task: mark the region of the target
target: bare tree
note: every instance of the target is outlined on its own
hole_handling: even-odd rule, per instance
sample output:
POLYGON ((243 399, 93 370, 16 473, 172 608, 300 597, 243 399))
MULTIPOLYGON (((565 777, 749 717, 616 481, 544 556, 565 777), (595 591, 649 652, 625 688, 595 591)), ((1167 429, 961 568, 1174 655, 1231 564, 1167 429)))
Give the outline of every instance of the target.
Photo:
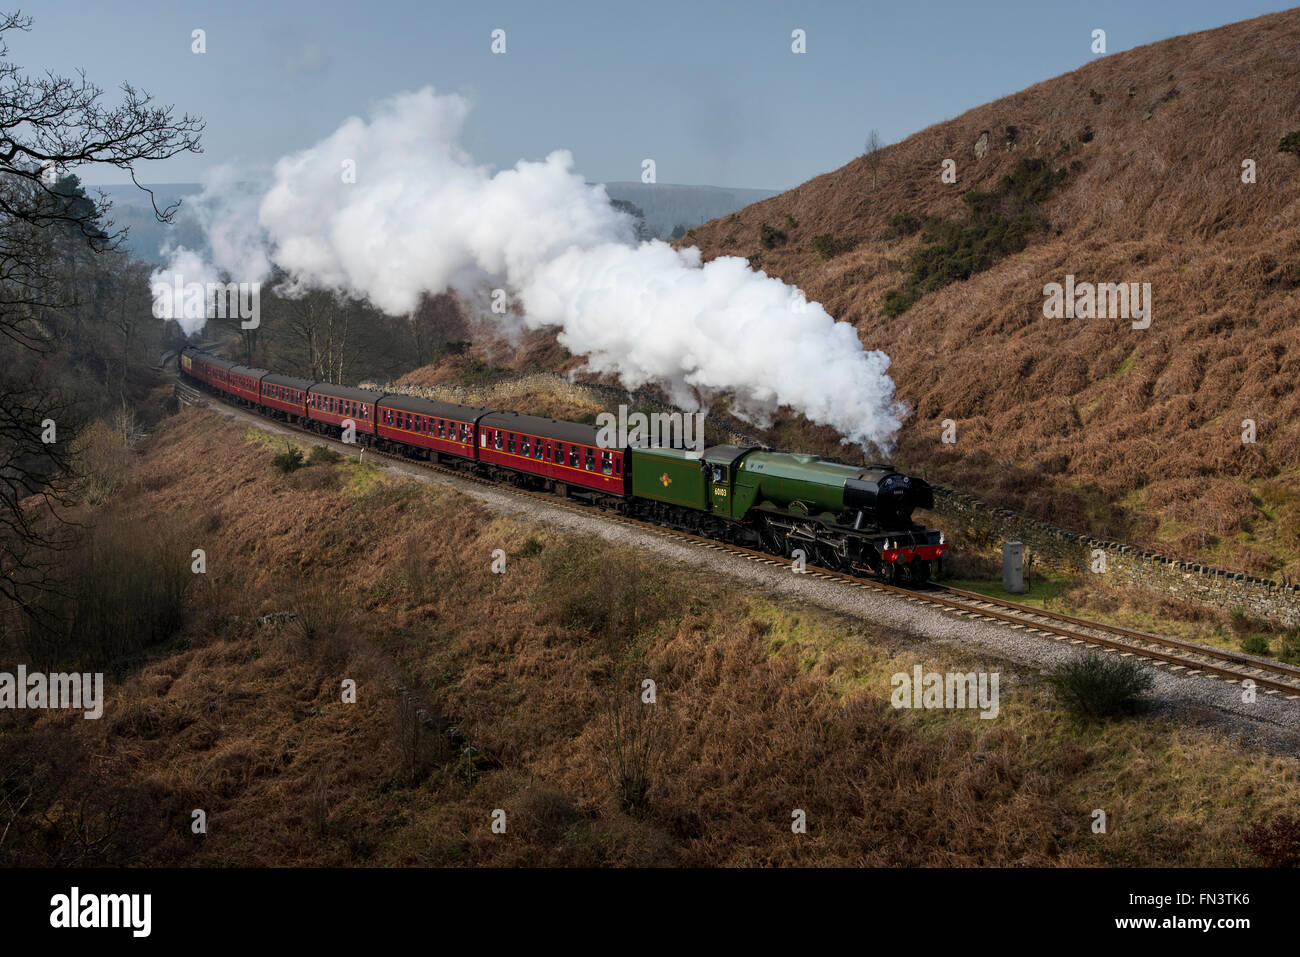
POLYGON ((285 300, 284 304, 288 312, 286 324, 306 354, 307 378, 342 384, 350 355, 348 338, 352 313, 357 306, 328 291, 310 291, 295 299, 285 300))
POLYGON ((883 144, 878 130, 873 128, 870 132, 865 143, 864 156, 872 175, 873 181, 873 191, 876 187, 878 172, 881 164, 883 144))
MULTIPOLYGON (((103 105, 103 91, 82 73, 71 79, 51 72, 31 76, 9 60, 6 33, 30 30, 31 18, 16 12, 0 15, 0 345, 7 346, 0 355, 0 592, 27 608, 31 590, 53 589, 51 548, 59 544, 58 525, 72 471, 67 447, 78 427, 76 404, 67 392, 49 384, 58 377, 44 356, 72 338, 67 326, 87 255, 105 253, 122 237, 112 235, 108 199, 89 200, 69 172, 78 167, 102 163, 128 172, 134 182, 136 164, 198 150, 202 121, 187 114, 176 120, 172 107, 155 105, 149 95, 123 83, 118 105, 103 105)), ((176 207, 160 210, 154 205, 156 217, 167 222, 176 207)))

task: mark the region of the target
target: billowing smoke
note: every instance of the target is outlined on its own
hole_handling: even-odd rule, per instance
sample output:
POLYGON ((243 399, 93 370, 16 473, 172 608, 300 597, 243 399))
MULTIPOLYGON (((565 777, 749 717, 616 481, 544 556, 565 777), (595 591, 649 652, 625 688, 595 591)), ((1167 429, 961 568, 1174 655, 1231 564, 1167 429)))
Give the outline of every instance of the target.
MULTIPOLYGON (((560 342, 595 371, 617 373, 628 388, 658 382, 686 407, 720 390, 734 394, 733 410, 758 420, 784 404, 856 441, 888 448, 905 412, 895 400, 886 354, 864 351, 852 326, 836 322, 819 304, 806 302, 799 290, 751 269, 743 258, 722 257, 702 266, 698 249, 675 250, 659 240, 635 244, 630 219, 613 208, 603 187, 586 185, 567 150, 496 172, 475 164, 458 144, 468 105, 463 98, 425 89, 383 101, 368 121, 351 117, 326 139, 275 164, 268 189, 258 191, 222 178, 208 183, 196 212, 209 240, 214 269, 236 282, 261 282, 278 266, 289 277, 287 290, 326 289, 365 299, 391 315, 409 314, 425 293, 475 289, 472 300, 496 284, 512 294, 527 328, 558 327, 560 342)), ((195 263, 193 252, 180 248, 153 282, 170 284, 176 271, 204 282, 213 271, 195 263)))

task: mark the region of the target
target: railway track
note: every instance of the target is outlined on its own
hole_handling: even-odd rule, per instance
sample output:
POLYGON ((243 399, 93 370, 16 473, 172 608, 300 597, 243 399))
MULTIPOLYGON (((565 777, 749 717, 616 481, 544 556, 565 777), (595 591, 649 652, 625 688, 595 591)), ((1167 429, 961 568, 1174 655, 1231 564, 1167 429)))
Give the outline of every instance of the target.
MULTIPOLYGON (((895 594, 910 602, 927 603, 957 617, 1006 624, 1009 628, 1076 645, 1087 645, 1124 657, 1133 657, 1174 674, 1218 678, 1237 686, 1248 679, 1266 695, 1281 695, 1287 700, 1300 700, 1300 668, 1275 661, 1108 624, 936 584, 924 589, 909 589, 807 563, 802 573, 818 579, 839 581, 856 588, 895 594)), ((723 552, 773 567, 790 567, 790 562, 771 554, 622 515, 547 492, 507 485, 463 470, 368 447, 365 452, 494 489, 532 498, 582 514, 600 511, 611 522, 706 549, 723 552)), ((206 396, 230 405, 223 397, 198 390, 176 378, 178 399, 186 405, 200 404, 206 396)), ((279 425, 350 451, 355 447, 284 420, 270 419, 279 425)), ((230 406, 254 412, 245 406, 230 406)))

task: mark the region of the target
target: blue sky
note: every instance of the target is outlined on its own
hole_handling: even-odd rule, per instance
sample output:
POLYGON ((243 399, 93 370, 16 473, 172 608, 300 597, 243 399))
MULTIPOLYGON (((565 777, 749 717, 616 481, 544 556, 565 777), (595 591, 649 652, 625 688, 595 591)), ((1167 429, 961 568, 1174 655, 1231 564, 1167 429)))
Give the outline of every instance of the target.
MULTIPOLYGON (((499 167, 566 147, 575 153, 576 168, 593 181, 638 180, 643 157, 655 159, 659 182, 784 189, 845 163, 858 153, 873 126, 887 143, 1092 60, 1091 32, 1105 29, 1108 53, 1286 8, 1286 4, 1251 0, 1159 0, 1155 2, 964 2, 852 3, 708 2, 568 2, 477 3, 406 0, 282 2, 147 0, 80 2, 44 0, 26 11, 36 19, 31 33, 10 35, 10 59, 30 71, 86 69, 90 79, 111 92, 125 80, 207 120, 203 154, 147 165, 138 174, 143 182, 191 182, 214 163, 266 163, 323 137, 378 98, 427 85, 468 96, 474 104, 464 145, 479 162, 499 167), (491 54, 491 31, 506 30, 507 54, 491 54), (806 30, 807 53, 791 53, 791 31, 806 30), (206 30, 206 54, 191 53, 192 30, 206 30)), ((87 183, 122 183, 121 175, 82 172, 87 183)))

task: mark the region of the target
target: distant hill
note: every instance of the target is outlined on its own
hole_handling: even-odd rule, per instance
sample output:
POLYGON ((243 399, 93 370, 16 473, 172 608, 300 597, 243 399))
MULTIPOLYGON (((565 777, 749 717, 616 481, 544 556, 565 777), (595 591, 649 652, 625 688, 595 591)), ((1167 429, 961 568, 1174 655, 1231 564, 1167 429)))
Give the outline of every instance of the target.
MULTIPOLYGON (((753 203, 776 195, 775 191, 697 186, 618 182, 605 184, 611 199, 631 202, 645 213, 645 222, 650 235, 668 239, 676 225, 694 227, 710 219, 726 215, 753 203)), ((136 257, 151 263, 162 263, 160 249, 168 239, 201 251, 206 241, 197 226, 183 215, 178 215, 173 225, 157 223, 149 195, 133 185, 87 187, 92 196, 100 189, 113 201, 112 217, 116 225, 130 227, 126 246, 136 257)), ((187 196, 197 195, 201 190, 200 184, 150 184, 160 209, 187 196)))
MULTIPOLYGON (((700 226, 688 240, 710 258, 729 253, 800 287, 838 318, 855 324, 864 345, 888 352, 899 394, 914 410, 900 437, 899 461, 926 474, 1067 527, 1154 544, 1161 550, 1254 572, 1300 574, 1300 132, 1300 10, 1292 10, 1107 56, 925 130, 786 192, 700 226), (1137 329, 1125 318, 1048 318, 1044 288, 1071 276, 1079 283, 1149 283, 1154 305, 1150 329, 1137 329), (956 183, 941 181, 944 160, 955 161, 956 183), (1242 442, 1253 422, 1256 442, 1242 442)), ((815 431, 788 422, 784 442, 816 443, 815 431)))
POLYGON ((777 195, 776 191, 668 184, 645 184, 638 182, 610 182, 604 184, 611 199, 631 202, 644 212, 646 225, 651 235, 664 239, 669 238, 675 226, 682 225, 689 229, 715 218, 727 215, 746 206, 777 195))

